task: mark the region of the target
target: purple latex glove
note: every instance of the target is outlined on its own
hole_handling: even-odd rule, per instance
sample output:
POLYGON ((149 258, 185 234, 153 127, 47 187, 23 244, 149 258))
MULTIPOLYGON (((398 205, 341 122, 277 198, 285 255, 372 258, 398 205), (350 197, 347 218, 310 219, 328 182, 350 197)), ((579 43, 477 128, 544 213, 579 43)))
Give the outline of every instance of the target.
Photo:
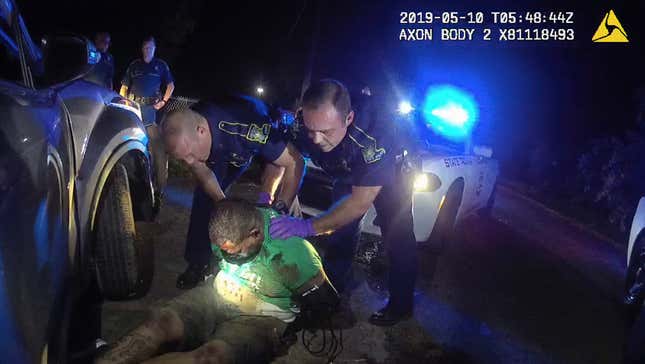
POLYGON ((316 235, 313 227, 312 220, 308 220, 300 219, 288 216, 282 216, 271 219, 270 234, 272 238, 285 239, 293 236, 306 237, 316 235))
POLYGON ((267 192, 261 191, 263 192, 259 192, 257 202, 255 203, 260 204, 270 204, 272 199, 271 195, 267 192))

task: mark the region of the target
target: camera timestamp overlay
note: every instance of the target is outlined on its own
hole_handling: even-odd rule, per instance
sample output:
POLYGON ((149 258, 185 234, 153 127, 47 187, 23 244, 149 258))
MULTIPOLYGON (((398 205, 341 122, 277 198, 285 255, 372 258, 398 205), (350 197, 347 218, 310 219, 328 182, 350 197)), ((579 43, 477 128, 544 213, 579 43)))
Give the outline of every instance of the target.
POLYGON ((568 42, 576 40, 575 21, 575 11, 470 11, 466 12, 458 11, 400 11, 398 20, 400 25, 398 40, 409 42, 421 41, 432 42, 466 42, 470 41, 487 42, 529 42, 533 41, 546 42, 568 42))

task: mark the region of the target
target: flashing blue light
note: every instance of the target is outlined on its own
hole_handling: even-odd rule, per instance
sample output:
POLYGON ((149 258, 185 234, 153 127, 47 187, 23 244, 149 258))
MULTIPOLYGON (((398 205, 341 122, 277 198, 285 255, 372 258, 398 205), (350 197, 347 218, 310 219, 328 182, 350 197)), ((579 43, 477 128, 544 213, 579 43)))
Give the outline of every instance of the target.
POLYGON ((408 114, 414 110, 413 106, 407 101, 403 101, 399 103, 398 112, 403 115, 407 115, 408 114))
POLYGON ((469 136, 477 121, 479 112, 477 104, 472 96, 468 93, 460 89, 450 85, 431 86, 428 90, 423 105, 422 113, 426 123, 435 131, 445 137, 452 140, 460 140, 469 136))

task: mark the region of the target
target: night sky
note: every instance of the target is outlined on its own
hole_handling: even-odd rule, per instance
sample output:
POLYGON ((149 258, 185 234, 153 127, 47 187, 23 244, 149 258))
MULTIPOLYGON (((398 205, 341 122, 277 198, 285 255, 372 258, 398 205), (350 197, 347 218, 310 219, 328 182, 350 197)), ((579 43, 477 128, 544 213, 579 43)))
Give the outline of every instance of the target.
POLYGON ((643 48, 645 7, 642 1, 524 1, 521 6, 512 1, 327 1, 244 1, 226 2, 198 0, 120 1, 36 1, 18 1, 25 21, 34 38, 47 34, 76 33, 91 36, 98 31, 109 31, 112 36, 111 53, 115 56, 118 81, 128 63, 138 56, 141 38, 150 33, 158 39, 157 55, 169 63, 176 79, 176 95, 203 97, 222 90, 250 92, 259 84, 263 85, 271 102, 293 99, 298 95, 310 52, 316 15, 320 15, 320 30, 313 67, 313 78, 332 77, 345 81, 354 92, 369 84, 376 96, 395 106, 400 96, 418 100, 429 84, 448 83, 464 88, 474 95, 480 106, 480 131, 495 148, 497 155, 507 163, 523 155, 522 151, 541 142, 564 153, 572 153, 590 138, 611 133, 619 134, 635 125, 637 110, 636 89, 645 86, 643 48), (576 42, 565 42, 400 42, 399 12, 408 11, 447 11, 575 11, 576 42), (590 42, 594 31, 609 8, 615 11, 630 39, 629 44, 600 44, 590 42))

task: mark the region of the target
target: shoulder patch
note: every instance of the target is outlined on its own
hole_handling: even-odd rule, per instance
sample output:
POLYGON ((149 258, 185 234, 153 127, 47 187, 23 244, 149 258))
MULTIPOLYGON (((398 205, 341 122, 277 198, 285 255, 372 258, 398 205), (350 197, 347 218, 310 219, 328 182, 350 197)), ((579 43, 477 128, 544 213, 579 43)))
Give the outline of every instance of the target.
POLYGON ((249 141, 264 144, 268 141, 271 125, 268 123, 261 124, 251 123, 250 124, 233 122, 221 121, 218 124, 218 128, 222 131, 228 134, 241 136, 249 141))
POLYGON ((364 161, 368 164, 370 164, 381 160, 386 153, 386 149, 378 146, 376 139, 357 126, 351 125, 348 131, 348 135, 351 140, 360 148, 364 161))

